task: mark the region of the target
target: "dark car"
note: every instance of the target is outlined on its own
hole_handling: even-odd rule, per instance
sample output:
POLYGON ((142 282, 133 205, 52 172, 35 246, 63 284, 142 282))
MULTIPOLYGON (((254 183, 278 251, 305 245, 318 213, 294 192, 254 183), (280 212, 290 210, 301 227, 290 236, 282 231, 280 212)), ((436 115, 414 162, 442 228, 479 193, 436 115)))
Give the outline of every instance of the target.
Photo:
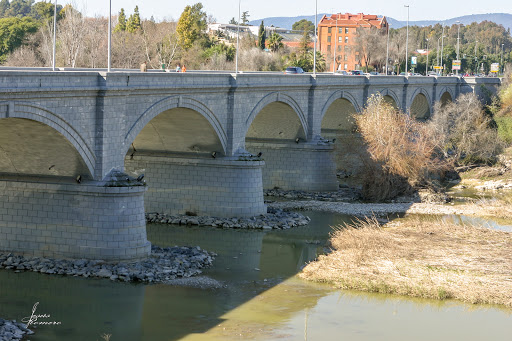
POLYGON ((289 67, 285 69, 285 74, 303 74, 304 72, 304 70, 300 67, 289 67))
POLYGON ((364 75, 363 71, 359 70, 351 70, 350 73, 352 75, 364 75))

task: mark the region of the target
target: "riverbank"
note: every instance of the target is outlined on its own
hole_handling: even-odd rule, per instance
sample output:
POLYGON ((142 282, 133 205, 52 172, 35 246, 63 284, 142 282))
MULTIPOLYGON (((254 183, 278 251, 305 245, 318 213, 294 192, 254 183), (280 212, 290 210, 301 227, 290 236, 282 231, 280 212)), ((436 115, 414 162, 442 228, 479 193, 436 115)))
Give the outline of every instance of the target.
POLYGON ((35 333, 29 329, 27 329, 25 324, 18 322, 14 320, 7 320, 0 318, 0 341, 12 341, 21 340, 26 335, 31 335, 35 333))
POLYGON ((365 217, 370 216, 386 217, 392 214, 422 214, 445 215, 461 215, 485 217, 512 218, 512 206, 500 200, 482 200, 472 203, 453 205, 425 203, 357 203, 335 202, 311 201, 302 201, 274 202, 269 205, 275 208, 286 210, 312 210, 365 217))
POLYGON ((405 222, 394 222, 383 227, 383 229, 375 218, 361 222, 356 226, 338 229, 331 238, 332 252, 307 265, 299 276, 308 280, 329 283, 340 288, 427 298, 444 299, 452 298, 471 303, 498 304, 512 308, 512 234, 504 232, 464 225, 451 224, 440 220, 432 221, 409 220, 405 222))
POLYGON ((134 262, 106 262, 99 260, 73 259, 57 259, 34 257, 30 258, 10 253, 6 254, 0 254, 0 269, 12 270, 16 272, 30 271, 53 275, 58 275, 79 277, 105 278, 113 281, 159 283, 169 283, 178 278, 186 278, 201 274, 201 269, 211 266, 216 255, 197 247, 170 247, 162 248, 152 245, 151 255, 146 259, 134 262))

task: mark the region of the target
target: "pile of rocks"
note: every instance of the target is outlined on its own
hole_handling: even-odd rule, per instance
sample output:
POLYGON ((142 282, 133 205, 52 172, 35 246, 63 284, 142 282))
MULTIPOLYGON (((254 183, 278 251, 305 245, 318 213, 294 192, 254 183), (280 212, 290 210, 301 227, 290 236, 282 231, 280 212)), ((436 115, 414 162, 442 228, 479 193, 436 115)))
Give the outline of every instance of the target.
POLYGON ((318 201, 345 202, 349 202, 354 201, 360 199, 360 195, 359 191, 353 188, 344 187, 337 190, 339 191, 327 192, 311 192, 292 190, 289 191, 280 189, 268 189, 264 191, 264 196, 276 197, 295 200, 314 200, 318 201))
POLYGON ((251 229, 287 229, 298 226, 306 225, 310 222, 310 218, 299 213, 289 212, 280 209, 272 208, 267 208, 267 214, 246 218, 221 218, 205 216, 170 215, 154 213, 150 213, 146 214, 147 221, 153 223, 158 223, 182 225, 186 225, 190 226, 195 225, 228 228, 251 229))
POLYGON ((164 283, 180 277, 188 277, 200 274, 202 269, 211 265, 216 254, 205 251, 198 247, 169 247, 163 248, 152 246, 151 255, 147 259, 134 262, 119 262, 115 263, 96 260, 74 259, 53 259, 36 257, 32 258, 26 258, 22 255, 0 254, 0 268, 10 269, 16 272, 28 271, 71 276, 106 278, 115 281, 157 283, 164 283))
POLYGON ((30 335, 34 332, 26 328, 25 324, 19 323, 14 320, 5 320, 0 317, 0 341, 5 341, 20 340, 26 335, 30 335))
POLYGON ((512 190, 512 181, 496 180, 495 181, 492 180, 484 182, 484 184, 477 186, 474 188, 480 191, 489 191, 508 190, 512 190))

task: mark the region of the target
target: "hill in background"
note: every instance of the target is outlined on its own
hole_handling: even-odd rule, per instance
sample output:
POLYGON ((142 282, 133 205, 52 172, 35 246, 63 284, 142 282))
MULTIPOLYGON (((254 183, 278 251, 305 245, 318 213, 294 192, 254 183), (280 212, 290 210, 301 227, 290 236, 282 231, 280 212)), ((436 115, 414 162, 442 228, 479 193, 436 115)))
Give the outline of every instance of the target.
MULTIPOLYGON (((488 14, 476 14, 463 16, 445 20, 443 21, 432 20, 412 21, 408 22, 410 26, 425 26, 434 25, 437 23, 443 23, 446 25, 450 25, 454 24, 458 21, 465 25, 468 25, 474 22, 491 21, 504 26, 505 28, 512 29, 512 14, 504 13, 492 13, 488 14)), ((249 22, 250 25, 259 25, 263 19, 265 25, 268 26, 273 25, 273 26, 291 29, 293 24, 294 23, 302 19, 306 19, 314 22, 314 15, 309 16, 305 15, 304 16, 288 17, 271 17, 255 20, 249 22)), ((406 21, 399 21, 390 17, 387 17, 388 21, 391 25, 392 28, 398 28, 406 26, 406 21)), ((324 13, 318 15, 318 22, 324 14, 324 13)))

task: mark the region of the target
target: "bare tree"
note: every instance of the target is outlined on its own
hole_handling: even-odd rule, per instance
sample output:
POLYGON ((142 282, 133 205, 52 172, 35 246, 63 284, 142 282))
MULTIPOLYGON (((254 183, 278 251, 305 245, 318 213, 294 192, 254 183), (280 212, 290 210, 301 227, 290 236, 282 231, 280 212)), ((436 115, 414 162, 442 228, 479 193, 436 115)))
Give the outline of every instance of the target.
POLYGON ((93 18, 86 18, 84 22, 83 41, 83 47, 79 61, 79 66, 90 67, 92 68, 105 67, 107 63, 107 38, 106 34, 108 26, 108 19, 101 17, 97 17, 93 18))
POLYGON ((165 21, 160 23, 156 23, 151 21, 144 21, 142 24, 142 34, 145 50, 146 58, 152 68, 160 68, 163 64, 165 68, 170 68, 179 51, 178 37, 176 33, 176 22, 169 22, 165 21))
POLYGON ((360 61, 359 63, 360 65, 363 60, 366 67, 366 71, 368 71, 368 67, 370 66, 373 59, 383 47, 385 48, 382 43, 384 30, 380 30, 373 26, 369 28, 358 28, 356 32, 356 41, 355 48, 356 56, 358 56, 360 61))
POLYGON ((65 10, 64 18, 60 21, 58 29, 59 44, 61 48, 60 51, 64 60, 64 65, 73 67, 76 67, 77 60, 83 46, 84 42, 85 21, 82 14, 71 6, 67 6, 63 9, 65 10))

